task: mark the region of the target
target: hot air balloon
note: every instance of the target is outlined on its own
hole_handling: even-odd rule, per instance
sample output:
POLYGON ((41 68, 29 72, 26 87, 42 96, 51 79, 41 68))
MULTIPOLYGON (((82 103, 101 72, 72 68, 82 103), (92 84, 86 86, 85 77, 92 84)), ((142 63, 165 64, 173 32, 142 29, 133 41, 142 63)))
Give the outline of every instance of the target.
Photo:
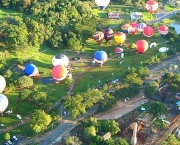
POLYGON ((0 113, 3 113, 6 108, 7 108, 8 104, 8 100, 6 96, 2 94, 0 94, 0 113))
POLYGON ((97 51, 94 55, 94 60, 99 63, 102 64, 106 61, 108 57, 106 52, 104 51, 97 51))
POLYGON ((154 29, 150 26, 148 26, 144 28, 143 32, 144 36, 149 37, 151 37, 154 33, 154 29))
POLYGON ((168 33, 169 29, 166 25, 161 25, 162 26, 159 26, 158 31, 162 37, 163 36, 164 36, 168 33))
POLYGON ((136 47, 138 52, 140 53, 144 53, 148 48, 149 46, 147 41, 145 40, 138 40, 136 43, 136 47))
POLYGON ((133 27, 129 24, 125 24, 121 26, 122 32, 123 32, 127 35, 131 32, 132 28, 133 27))
POLYGON ((126 35, 122 32, 117 32, 114 36, 114 38, 117 43, 121 45, 125 40, 126 39, 126 35))
POLYGON ((110 2, 110 0, 95 0, 96 5, 99 6, 100 9, 103 10, 107 7, 110 2))
POLYGON ((0 75, 0 93, 2 93, 6 86, 6 81, 4 77, 0 75))
POLYGON ((142 33, 144 29, 147 25, 144 23, 139 23, 138 26, 138 30, 141 34, 142 33))
POLYGON ((100 31, 96 31, 98 32, 95 32, 93 36, 94 40, 100 44, 101 44, 104 38, 104 33, 100 31))
POLYGON ((54 56, 52 60, 53 67, 54 66, 58 65, 62 65, 66 67, 67 67, 69 63, 69 60, 67 56, 63 54, 59 54, 55 56, 54 56))
POLYGON ((116 47, 115 49, 115 53, 118 54, 119 54, 123 52, 123 48, 119 47, 116 47))
POLYGON ((30 63, 26 64, 24 71, 25 75, 26 75, 30 77, 36 76, 40 73, 39 72, 37 68, 34 64, 30 63))
POLYGON ((138 24, 135 22, 131 22, 130 24, 132 28, 131 33, 134 34, 135 34, 136 31, 138 27, 138 24))
POLYGON ((67 68, 65 66, 61 65, 57 65, 53 67, 52 72, 52 77, 56 80, 60 81, 66 78, 66 77, 68 73, 67 68))
POLYGON ((157 2, 153 0, 149 0, 148 2, 147 0, 146 7, 150 14, 152 14, 158 7, 158 3, 157 2))
POLYGON ((106 28, 104 31, 104 38, 108 44, 109 40, 110 41, 114 34, 113 30, 110 28, 106 28))

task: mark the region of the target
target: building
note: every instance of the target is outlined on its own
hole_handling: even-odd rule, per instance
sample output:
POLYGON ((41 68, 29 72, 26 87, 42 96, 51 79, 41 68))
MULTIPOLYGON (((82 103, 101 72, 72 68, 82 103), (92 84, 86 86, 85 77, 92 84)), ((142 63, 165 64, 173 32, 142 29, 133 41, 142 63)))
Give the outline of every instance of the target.
POLYGON ((108 15, 108 19, 118 19, 119 21, 120 17, 120 14, 117 12, 109 12, 108 15))
POLYGON ((107 133, 103 135, 103 139, 106 140, 110 138, 111 138, 111 134, 112 133, 108 132, 107 133))
POLYGON ((131 21, 137 20, 143 18, 143 14, 140 12, 132 12, 130 13, 131 21))

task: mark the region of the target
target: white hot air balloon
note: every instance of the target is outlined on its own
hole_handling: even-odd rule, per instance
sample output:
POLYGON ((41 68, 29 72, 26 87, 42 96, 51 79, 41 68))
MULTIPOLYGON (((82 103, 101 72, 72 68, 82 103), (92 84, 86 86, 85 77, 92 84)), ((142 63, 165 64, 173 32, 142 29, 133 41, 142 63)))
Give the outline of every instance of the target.
POLYGON ((2 94, 0 94, 0 113, 3 113, 6 108, 7 108, 8 104, 8 100, 6 96, 2 94))
POLYGON ((4 77, 0 75, 0 93, 2 93, 6 86, 6 81, 4 77))
POLYGON ((100 9, 103 10, 107 7, 110 2, 110 0, 95 0, 95 2, 97 5, 97 7, 98 5, 100 9))

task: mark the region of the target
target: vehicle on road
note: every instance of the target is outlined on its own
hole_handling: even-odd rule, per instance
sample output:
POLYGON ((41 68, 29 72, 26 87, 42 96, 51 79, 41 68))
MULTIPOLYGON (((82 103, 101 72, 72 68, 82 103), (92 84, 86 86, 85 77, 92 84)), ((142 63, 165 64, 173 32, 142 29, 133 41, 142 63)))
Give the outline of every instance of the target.
POLYGON ((140 103, 142 104, 142 105, 146 103, 148 101, 144 101, 140 103))

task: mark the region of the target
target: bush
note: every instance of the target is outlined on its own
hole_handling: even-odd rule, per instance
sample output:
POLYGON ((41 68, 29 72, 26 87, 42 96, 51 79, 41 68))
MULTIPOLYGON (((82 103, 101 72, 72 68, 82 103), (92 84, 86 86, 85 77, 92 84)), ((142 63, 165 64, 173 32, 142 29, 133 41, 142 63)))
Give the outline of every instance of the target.
POLYGON ((160 119, 156 119, 153 123, 156 127, 156 128, 161 129, 165 129, 166 128, 166 124, 161 120, 160 119))
POLYGON ((33 79, 30 79, 32 78, 25 76, 23 76, 18 79, 18 84, 20 88, 27 88, 33 86, 33 79))

